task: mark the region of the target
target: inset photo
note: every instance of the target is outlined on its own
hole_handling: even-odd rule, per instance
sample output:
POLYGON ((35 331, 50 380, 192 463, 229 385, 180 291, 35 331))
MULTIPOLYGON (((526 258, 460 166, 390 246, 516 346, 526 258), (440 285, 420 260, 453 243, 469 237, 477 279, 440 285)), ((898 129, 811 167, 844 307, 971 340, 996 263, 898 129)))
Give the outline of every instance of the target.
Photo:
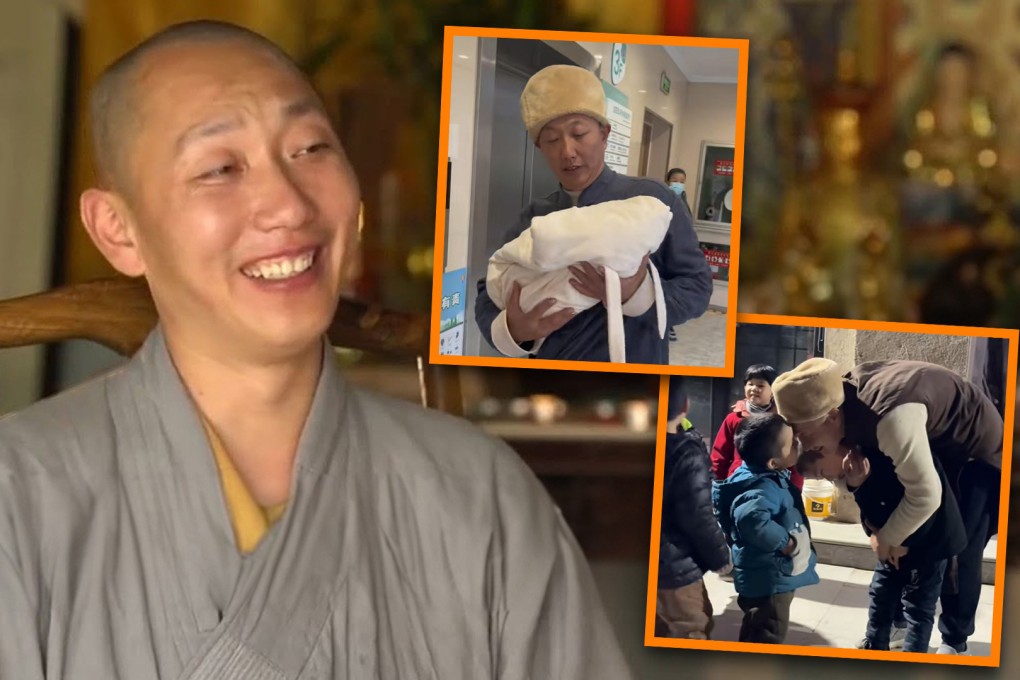
POLYGON ((741 315, 736 331, 735 355, 738 371, 732 379, 669 376, 657 457, 645 643, 656 646, 985 666, 999 666, 1006 550, 1006 527, 1014 419, 1018 331, 741 315))
POLYGON ((445 364, 732 376, 748 42, 741 40, 446 27, 430 362, 445 364))

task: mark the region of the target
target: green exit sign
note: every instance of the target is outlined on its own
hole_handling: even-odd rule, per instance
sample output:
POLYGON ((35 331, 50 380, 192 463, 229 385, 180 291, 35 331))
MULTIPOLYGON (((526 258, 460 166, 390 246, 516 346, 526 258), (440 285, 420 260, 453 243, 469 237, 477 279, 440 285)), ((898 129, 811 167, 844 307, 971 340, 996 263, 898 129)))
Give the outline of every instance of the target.
POLYGON ((665 94, 669 94, 670 90, 671 84, 670 80, 664 70, 661 75, 660 86, 661 91, 665 94))

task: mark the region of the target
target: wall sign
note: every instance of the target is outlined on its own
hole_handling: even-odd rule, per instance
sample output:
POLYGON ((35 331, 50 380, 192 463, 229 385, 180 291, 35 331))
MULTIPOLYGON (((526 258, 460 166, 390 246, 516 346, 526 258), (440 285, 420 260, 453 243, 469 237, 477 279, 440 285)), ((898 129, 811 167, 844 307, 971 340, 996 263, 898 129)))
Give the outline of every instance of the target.
POLYGON ((622 81, 625 74, 627 45, 620 43, 614 43, 612 52, 611 73, 611 84, 616 85, 622 81))
POLYGON ((467 272, 466 268, 444 272, 442 283, 440 319, 439 353, 443 355, 463 355, 463 348, 467 294, 467 272))
POLYGON ((628 107, 613 99, 607 99, 607 118, 611 125, 611 131, 605 154, 605 162, 616 172, 623 174, 628 173, 629 152, 632 130, 633 117, 632 112, 628 107))
POLYGON ((710 267, 713 279, 721 281, 728 281, 729 275, 729 270, 730 246, 722 244, 705 242, 699 244, 710 267))
POLYGON ((670 92, 671 82, 667 75, 665 71, 661 72, 660 85, 660 89, 663 93, 668 95, 670 92))

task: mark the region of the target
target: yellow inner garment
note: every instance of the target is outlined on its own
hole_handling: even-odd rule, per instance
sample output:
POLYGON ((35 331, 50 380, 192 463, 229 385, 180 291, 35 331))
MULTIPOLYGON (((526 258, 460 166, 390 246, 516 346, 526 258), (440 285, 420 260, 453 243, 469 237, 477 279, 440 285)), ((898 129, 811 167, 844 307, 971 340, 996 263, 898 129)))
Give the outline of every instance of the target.
POLYGON ((207 422, 202 421, 215 458, 238 549, 241 553, 246 554, 254 550, 269 529, 284 513, 287 506, 286 502, 264 508, 255 501, 229 456, 222 442, 207 422))

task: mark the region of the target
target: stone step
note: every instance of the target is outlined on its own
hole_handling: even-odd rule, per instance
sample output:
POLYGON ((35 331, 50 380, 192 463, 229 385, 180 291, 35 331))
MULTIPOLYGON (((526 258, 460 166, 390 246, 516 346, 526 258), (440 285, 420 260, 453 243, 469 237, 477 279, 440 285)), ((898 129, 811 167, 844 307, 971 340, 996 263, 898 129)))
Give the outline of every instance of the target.
MULTIPOLYGON (((860 525, 838 522, 828 519, 811 519, 812 541, 820 563, 869 570, 874 569, 876 561, 868 538, 860 525)), ((997 541, 994 537, 985 549, 982 567, 982 583, 990 585, 994 584, 996 563, 997 541)))

